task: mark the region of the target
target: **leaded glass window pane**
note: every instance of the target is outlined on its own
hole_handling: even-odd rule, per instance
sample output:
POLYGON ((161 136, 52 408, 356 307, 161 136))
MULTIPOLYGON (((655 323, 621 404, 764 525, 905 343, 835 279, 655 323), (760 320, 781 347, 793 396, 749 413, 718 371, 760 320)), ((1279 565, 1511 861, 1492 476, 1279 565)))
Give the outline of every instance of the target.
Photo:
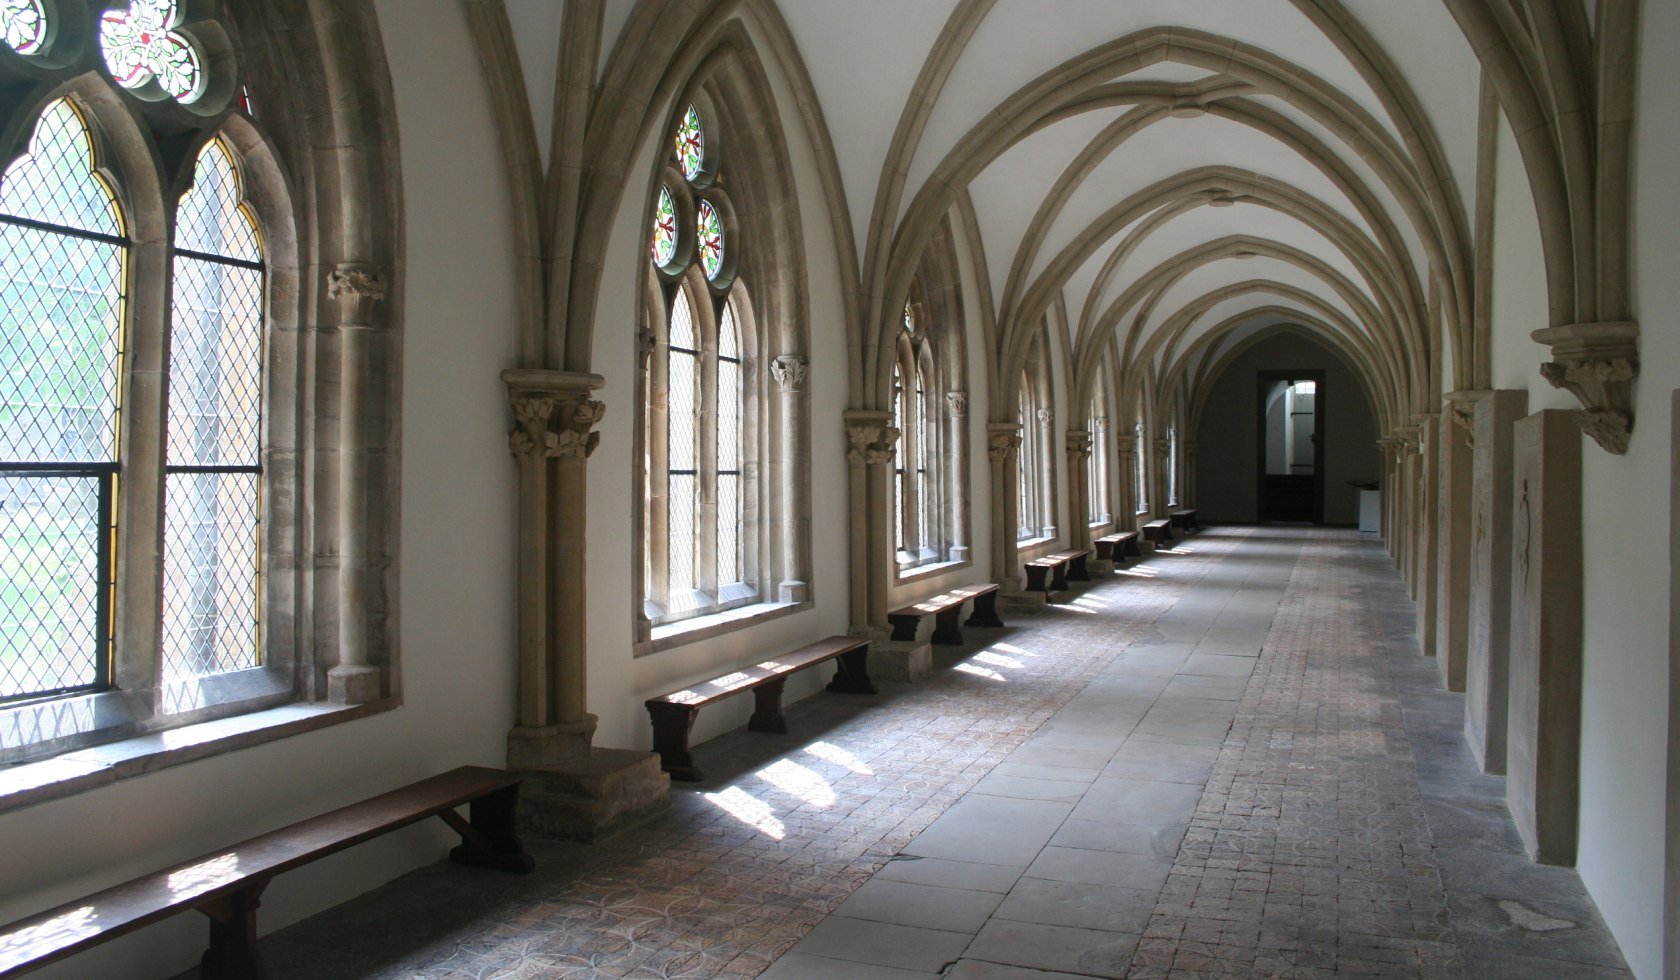
POLYGON ((742 423, 742 375, 738 327, 731 307, 726 303, 719 332, 717 378, 717 534, 717 581, 724 586, 743 579, 741 555, 742 540, 741 527, 743 518, 740 496, 743 440, 742 423))
POLYGON ((30 476, 0 476, 0 701, 94 686, 100 682, 105 628, 100 614, 101 544, 104 528, 101 478, 70 475, 30 476))
POLYGON ((114 197, 92 169, 92 145, 84 121, 71 104, 61 99, 45 108, 26 153, 0 175, 0 699, 35 696, 103 683, 110 631, 105 589, 111 573, 111 512, 116 488, 122 294, 120 286, 127 250, 114 197))
POLYGON ((694 324, 686 293, 679 291, 670 316, 667 405, 669 481, 668 486, 668 581, 673 605, 692 604, 691 594, 697 585, 698 539, 700 526, 699 495, 700 414, 701 402, 699 358, 695 346, 694 324))
POLYGON ((675 146, 680 169, 686 179, 692 181, 699 177, 704 160, 705 138, 701 117, 694 106, 690 104, 679 126, 675 139, 675 146))
POLYGON ((0 0, 0 29, 4 35, 5 43, 20 54, 29 55, 38 51, 46 38, 46 12, 39 0, 0 0))
POLYGON ((222 143, 213 140, 201 154, 193 185, 178 206, 168 398, 163 605, 163 658, 166 677, 175 679, 258 665, 263 326, 263 273, 255 228, 240 205, 237 173, 222 143))
POLYGON ((676 213, 672 197, 668 189, 662 187, 657 199, 655 218, 651 244, 652 256, 655 265, 662 268, 670 264, 675 255, 677 244, 676 213))
POLYGON ((722 269, 724 257, 724 232, 718 212, 710 202, 702 200, 699 206, 697 223, 698 235, 698 248, 704 272, 708 280, 714 280, 722 269))
MULTIPOLYGON (((895 545, 896 551, 903 552, 906 548, 906 522, 904 486, 905 480, 904 454, 900 452, 896 457, 894 484, 895 545)), ((895 361, 893 372, 893 426, 901 430, 901 434, 905 429, 905 400, 902 373, 899 365, 895 361)))
POLYGON ((108 10, 102 16, 101 45, 106 63, 114 79, 126 88, 138 88, 155 78, 172 98, 185 103, 194 102, 202 93, 204 77, 199 55, 189 38, 173 30, 180 22, 177 0, 133 0, 128 10, 108 10))
POLYGON ((929 390, 924 373, 918 369, 916 381, 915 408, 915 442, 914 446, 918 511, 914 540, 915 546, 927 548, 932 538, 930 531, 933 525, 933 496, 930 484, 930 460, 931 444, 929 390))

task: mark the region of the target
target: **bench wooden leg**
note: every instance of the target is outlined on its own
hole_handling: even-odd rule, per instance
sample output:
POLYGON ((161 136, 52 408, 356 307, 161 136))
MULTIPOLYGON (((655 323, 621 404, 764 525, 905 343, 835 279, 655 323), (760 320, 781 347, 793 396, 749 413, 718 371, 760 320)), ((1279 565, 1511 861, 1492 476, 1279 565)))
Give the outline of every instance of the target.
POLYGON ((1061 562, 1055 566, 1054 576, 1050 584, 1050 591, 1064 591, 1070 588, 1068 580, 1068 567, 1071 562, 1061 562))
POLYGON ((748 731, 765 733, 784 734, 789 731, 782 710, 782 697, 786 679, 784 675, 767 681, 754 689, 755 703, 755 710, 748 723, 748 731))
POLYGON ((655 750, 661 757, 662 768, 674 779, 688 781, 700 781, 704 777, 690 755, 689 737, 698 710, 688 706, 663 703, 648 703, 647 707, 652 720, 655 750))
POLYGON ((906 642, 915 641, 921 617, 912 615, 898 615, 889 613, 888 618, 893 630, 890 639, 894 641, 906 642))
POLYGON ((1141 549, 1135 537, 1127 540, 1124 546, 1123 551, 1124 556, 1130 558, 1136 558, 1141 557, 1141 549))
POLYGON ((960 627, 961 605, 959 604, 936 614, 935 629, 931 638, 933 643, 943 645, 960 645, 964 642, 960 627))
POLYGON ((842 654, 836 660, 837 669, 833 679, 827 686, 827 690, 834 693, 867 694, 874 695, 877 691, 867 673, 867 658, 868 648, 865 646, 842 654))
POLYGON ((1068 578, 1075 581, 1092 581, 1087 565, 1087 559, 1085 555, 1080 555, 1072 560, 1069 564, 1068 578))
POLYGON ((450 851, 449 858, 456 863, 493 868, 510 872, 528 873, 534 870, 534 859, 524 851, 515 829, 518 787, 516 783, 470 802, 468 819, 464 819, 452 809, 439 815, 461 835, 462 843, 450 851))
POLYGON ((256 911, 260 904, 260 896, 266 885, 266 881, 227 895, 197 908, 209 918, 210 928, 209 946, 201 959, 201 977, 205 980, 260 980, 264 973, 256 951, 256 911))
POLYGON ((1047 568, 1041 566, 1029 566, 1025 567, 1027 584, 1025 591, 1049 592, 1046 581, 1047 568))
POLYGON ((1096 557, 1100 561, 1112 561, 1112 543, 1099 541, 1095 542, 1096 557))
POLYGON ((1001 627, 1005 625, 998 616, 996 609, 996 590, 976 596, 973 601, 973 611, 967 621, 967 625, 989 627, 1001 627))

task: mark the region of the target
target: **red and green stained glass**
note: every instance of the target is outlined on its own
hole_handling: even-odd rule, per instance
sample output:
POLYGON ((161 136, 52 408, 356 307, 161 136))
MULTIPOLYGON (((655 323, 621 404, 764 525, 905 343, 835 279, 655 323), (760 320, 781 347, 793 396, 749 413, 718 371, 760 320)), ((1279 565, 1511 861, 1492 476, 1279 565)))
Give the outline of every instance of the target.
POLYGON ((686 180, 693 181, 699 176, 704 159, 705 139, 700 116, 696 108, 690 104, 678 128, 675 140, 675 147, 680 168, 686 180))
POLYGON ((702 200, 699 206, 697 226, 698 234, 698 248, 703 268, 707 279, 714 280, 723 268, 724 250, 724 232, 720 218, 716 210, 710 202, 702 200))
POLYGON ((28 55, 38 51, 46 37, 46 23, 45 12, 39 0, 0 0, 0 30, 3 34, 6 44, 21 54, 28 55))
POLYGON ((138 88, 154 78, 172 98, 188 104, 201 96, 204 77, 199 55, 190 40, 173 30, 179 22, 178 0, 133 0, 128 10, 108 10, 102 16, 101 45, 107 66, 118 83, 128 88, 138 88))
POLYGON ((676 218, 673 200, 668 188, 661 188, 657 201, 651 248, 653 261, 657 267, 664 268, 671 263, 675 255, 677 244, 677 233, 676 218))

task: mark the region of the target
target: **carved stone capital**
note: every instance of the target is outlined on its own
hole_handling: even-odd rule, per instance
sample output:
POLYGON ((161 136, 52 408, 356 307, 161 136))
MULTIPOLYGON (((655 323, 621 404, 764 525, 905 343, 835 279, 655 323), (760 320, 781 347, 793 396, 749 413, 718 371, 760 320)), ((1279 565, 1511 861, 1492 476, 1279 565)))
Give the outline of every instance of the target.
POLYGON ((1115 437, 1115 443, 1118 453, 1123 457, 1130 457, 1137 452, 1138 437, 1134 434, 1123 434, 1115 437))
POLYGON ((1165 437, 1157 437, 1151 441, 1156 458, 1161 460, 1165 460, 1169 457, 1171 449, 1171 443, 1169 439, 1165 437))
POLYGON ((1396 426, 1391 435, 1394 443, 1394 450, 1397 455, 1421 455, 1422 447, 1421 427, 1417 426, 1396 426))
MULTIPOLYGON (((874 461, 872 455, 881 451, 881 444, 885 431, 891 428, 890 424, 894 416, 888 412, 861 410, 848 410, 844 415, 848 445, 847 456, 850 466, 861 467, 874 461)), ((893 435, 891 441, 897 441, 897 429, 892 429, 893 435)))
POLYGON ((1108 432, 1109 425, 1107 417, 1103 416, 1096 416, 1091 419, 1091 430, 1094 437, 1100 436, 1108 432))
POLYGON ((345 324, 370 324, 375 306, 387 296, 387 284, 382 274, 372 266, 354 263, 337 265, 328 276, 328 296, 340 303, 341 322, 345 324))
POLYGON ((592 431, 604 415, 606 406, 589 395, 604 382, 598 375, 531 369, 511 369, 502 373, 516 425, 509 436, 509 446, 516 459, 527 461, 550 459, 586 459, 599 445, 600 433, 592 431))
POLYGON ((805 358, 797 355, 781 355, 771 361, 770 370, 780 392, 795 392, 801 389, 807 377, 808 364, 805 358))
POLYGON ((1474 448, 1475 414, 1475 404, 1490 393, 1488 389, 1467 389, 1447 393, 1444 397, 1446 404, 1445 416, 1468 434, 1466 438, 1470 446, 1474 448))
POLYGON ((1092 453, 1093 436, 1090 432, 1082 430, 1071 430, 1066 433, 1066 450, 1070 458, 1080 460, 1088 459, 1092 453))
POLYGON ((952 418, 966 418, 968 413, 968 393, 963 391, 952 391, 946 393, 947 409, 948 416, 952 418))
POLYGON ((1580 427, 1608 452, 1625 455, 1633 423, 1632 386, 1638 374, 1638 324, 1629 321, 1573 324, 1533 331, 1532 339, 1550 346, 1553 360, 1541 366, 1541 374, 1548 382, 1575 395, 1584 408, 1579 418, 1580 427))
POLYGON ((988 444, 987 454, 989 462, 1002 463, 1017 458, 1022 444, 1022 437, 1019 424, 1014 423, 988 423, 988 444))
POLYGON ((896 444, 902 433, 899 428, 892 426, 883 426, 880 431, 879 440, 867 449, 866 462, 871 465, 893 465, 896 459, 896 444))
POLYGON ((638 350, 639 362, 644 370, 648 366, 657 347, 657 336, 652 329, 644 327, 638 333, 638 350))
POLYGON ((1049 409, 1038 409, 1036 413, 1037 422, 1042 427, 1049 428, 1053 423, 1054 419, 1053 412, 1049 409))

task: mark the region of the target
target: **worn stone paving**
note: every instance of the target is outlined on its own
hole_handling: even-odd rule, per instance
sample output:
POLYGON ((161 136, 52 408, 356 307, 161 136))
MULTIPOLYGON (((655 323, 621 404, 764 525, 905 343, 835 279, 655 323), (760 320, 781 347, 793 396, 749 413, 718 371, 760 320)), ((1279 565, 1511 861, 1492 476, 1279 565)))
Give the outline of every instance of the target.
POLYGON ((1440 690, 1433 662, 1417 654, 1411 605, 1380 546, 1355 532, 1268 527, 1212 529, 1004 630, 971 630, 969 647, 943 658, 933 679, 886 687, 878 699, 817 695, 790 708, 790 736, 731 733, 696 751, 714 782, 676 790, 670 815, 598 847, 532 842, 540 871, 522 878, 440 863, 263 941, 271 978, 716 977, 1008 980, 1068 977, 1314 977, 1627 978, 1624 962, 1573 871, 1528 862, 1503 807, 1504 779, 1477 773, 1461 738, 1462 697, 1440 690))
POLYGON ((1240 533, 1170 558, 1151 559, 1035 616, 1006 617, 1006 629, 968 629, 969 646, 943 658, 935 676, 914 685, 885 685, 876 699, 818 695, 789 707, 790 736, 732 733, 697 748, 696 757, 713 782, 677 785, 668 816, 595 847, 528 841, 540 867, 534 876, 514 877, 441 863, 263 940, 262 951, 270 979, 347 977, 460 978, 521 977, 751 977, 759 974, 1005 759, 1240 541, 1240 533))

